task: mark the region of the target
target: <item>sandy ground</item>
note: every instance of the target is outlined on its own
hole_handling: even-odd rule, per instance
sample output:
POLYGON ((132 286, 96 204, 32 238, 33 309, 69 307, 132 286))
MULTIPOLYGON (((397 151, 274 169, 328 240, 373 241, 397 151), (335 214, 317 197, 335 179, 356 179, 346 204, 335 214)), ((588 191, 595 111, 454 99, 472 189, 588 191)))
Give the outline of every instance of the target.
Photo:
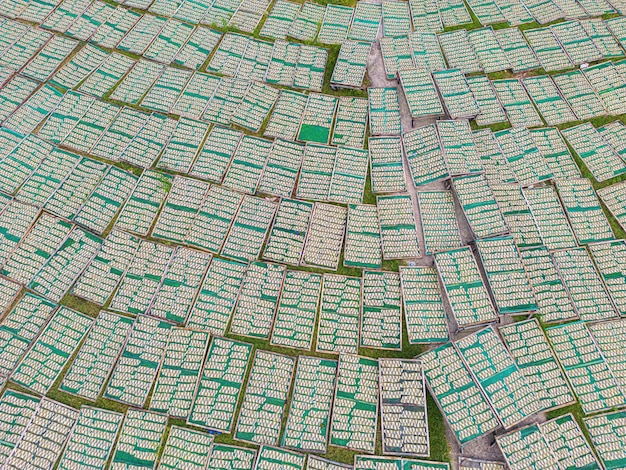
MULTIPOLYGON (((425 126, 435 122, 437 118, 424 118, 414 123, 410 115, 408 106, 404 95, 401 91, 396 80, 388 80, 384 68, 380 45, 377 41, 373 46, 369 56, 367 70, 371 87, 397 87, 399 91, 399 102, 401 114, 402 131, 407 132, 414 128, 425 126)), ((484 460, 505 461, 495 441, 493 434, 486 435, 469 443, 465 447, 461 448, 450 430, 446 425, 446 435, 451 451, 452 469, 458 469, 458 459, 460 455, 484 460)), ((408 162, 405 154, 403 158, 405 178, 407 190, 412 199, 417 225, 421 227, 420 215, 417 206, 417 189, 410 174, 408 162)), ((461 239, 463 244, 469 244, 474 240, 473 235, 458 202, 455 197, 455 210, 460 232, 461 239)), ((457 324, 452 320, 451 307, 444 297, 444 307, 447 313, 450 338, 456 340, 471 333, 473 330, 457 331, 457 324)), ((450 190, 450 180, 431 183, 420 187, 421 191, 450 190)), ((409 261, 411 265, 430 266, 434 263, 432 256, 422 255, 423 257, 409 261)), ((517 427, 522 427, 537 422, 545 421, 545 414, 540 414, 529 418, 517 427)), ((420 247, 425 247, 423 233, 418 229, 420 247)), ((510 323, 513 319, 506 317, 501 319, 501 324, 510 323)), ((506 433, 501 428, 497 433, 506 433)))

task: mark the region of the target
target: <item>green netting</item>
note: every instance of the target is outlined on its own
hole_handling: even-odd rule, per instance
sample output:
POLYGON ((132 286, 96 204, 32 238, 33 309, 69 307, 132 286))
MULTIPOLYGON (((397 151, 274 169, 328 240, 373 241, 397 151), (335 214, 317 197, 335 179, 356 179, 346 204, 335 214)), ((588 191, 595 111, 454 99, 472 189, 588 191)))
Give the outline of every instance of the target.
POLYGON ((103 242, 100 250, 78 279, 73 289, 72 294, 100 305, 105 304, 119 282, 133 258, 140 242, 138 238, 121 231, 113 230, 103 242))
POLYGON ((171 426, 166 443, 163 449, 158 468, 161 470, 198 470, 207 468, 210 458, 213 440, 213 436, 205 433, 177 426, 171 426))
POLYGON ((110 304, 110 309, 135 315, 146 313, 150 306, 152 300, 163 280, 176 249, 172 247, 143 240, 133 260, 121 280, 118 288, 110 304))
POLYGON ((55 73, 48 82, 66 89, 70 89, 74 88, 97 69, 103 62, 109 58, 109 54, 105 51, 97 47, 87 44, 81 49, 64 65, 55 73))
MULTIPOLYGON (((137 62, 132 69, 119 84, 110 96, 111 99, 116 100, 135 105, 139 103, 143 97, 162 74, 166 70, 165 66, 142 59, 137 62)), ((171 77, 170 72, 165 77, 171 77)))
POLYGON ((539 24, 547 24, 564 18, 564 13, 559 4, 549 0, 524 0, 523 3, 529 12, 539 24))
POLYGON ((299 264, 305 241, 307 230, 313 209, 312 203, 289 199, 283 199, 280 203, 263 254, 263 258, 268 260, 291 265, 298 266, 299 264))
POLYGON ((293 393, 281 445, 293 449, 312 452, 325 452, 327 448, 327 438, 337 371, 337 361, 333 360, 303 356, 299 356, 294 381, 293 393))
POLYGON ((412 31, 409 7, 408 3, 389 0, 384 0, 382 3, 382 35, 388 37, 396 37, 406 35, 412 31))
POLYGON ((585 178, 576 178, 558 183, 559 195, 575 235, 580 245, 595 242, 599 242, 613 239, 614 236, 608 221, 600 205, 600 203, 589 180, 585 178))
POLYGON ((274 321, 276 309, 285 274, 285 266, 261 262, 253 262, 249 266, 244 279, 233 316, 229 331, 234 334, 256 338, 269 338, 274 321))
POLYGON ((623 433, 622 430, 626 421, 626 412, 622 411, 615 412, 584 419, 585 426, 591 438, 591 440, 600 459, 607 470, 618 470, 626 465, 626 437, 623 433))
POLYGON ((243 133, 237 130, 216 126, 214 126, 209 132, 206 139, 195 160, 189 174, 196 177, 219 183, 221 182, 234 155, 240 142, 243 133))
POLYGON ((583 248, 566 250, 553 253, 553 258, 561 276, 570 293, 573 302, 582 321, 590 321, 607 319, 617 316, 608 294, 589 256, 583 248))
POLYGON ((585 165, 591 172, 595 179, 599 181, 604 181, 619 175, 626 173, 626 166, 614 149, 609 146, 598 131, 591 123, 585 123, 575 127, 569 128, 561 131, 561 133, 581 159, 585 165))
POLYGON ((486 25, 506 22, 505 18, 499 9, 498 6, 494 0, 469 0, 468 5, 481 24, 486 25))
POLYGON ((207 331, 215 335, 225 335, 240 289, 247 268, 246 264, 214 258, 209 267, 208 271, 191 310, 186 324, 188 328, 207 331))
POLYGON ((98 252, 103 240, 79 228, 75 228, 52 255, 48 258, 28 284, 28 288, 41 295, 57 303, 64 297, 76 279, 98 252))
POLYGON ((103 233, 113 220, 121 207, 129 197, 137 183, 138 178, 131 173, 126 172, 116 167, 111 166, 108 171, 101 180, 77 213, 73 220, 76 223, 82 225, 99 234, 103 233))
POLYGON ((562 181, 566 181, 572 178, 579 178, 581 175, 580 170, 576 164, 569 150, 557 128, 542 128, 540 129, 534 129, 530 130, 530 135, 535 145, 542 155, 555 179, 557 182, 562 181))
POLYGON ((345 246, 344 253, 344 266, 349 267, 374 268, 380 268, 382 264, 381 259, 382 255, 380 233, 377 210, 376 205, 356 204, 349 204, 347 221, 345 246))
POLYGON ((152 300, 148 311, 150 315, 180 324, 185 322, 194 299, 198 291, 211 260, 211 254, 179 247, 172 258, 159 287, 152 300))
POLYGON ((264 131, 263 136, 280 138, 293 140, 297 134, 302 116, 307 103, 307 95, 289 90, 281 90, 280 94, 264 131))
POLYGON ((295 361, 293 357, 261 351, 257 351, 254 359, 240 411, 234 436, 237 440, 267 445, 277 445, 280 437, 283 416, 291 384, 295 361))
POLYGON ((227 235, 243 199, 243 195, 214 184, 209 189, 204 201, 189 230, 185 242, 187 244, 205 249, 213 253, 218 254, 223 245, 227 235))
MULTIPOLYGON (((507 58, 499 44, 493 29, 489 27, 469 31, 467 38, 480 65, 480 68, 487 73, 502 71, 511 68, 507 58)), ((486 4, 495 6, 492 0, 486 4)))
POLYGON ((57 8, 44 20, 41 23, 42 28, 62 33, 65 33, 71 25, 91 3, 91 2, 84 0, 68 0, 59 2, 57 8))
POLYGON ((21 286, 17 283, 5 278, 0 278, 0 314, 4 314, 7 310, 13 303, 16 299, 21 290, 21 286))
POLYGON ((540 64, 533 51, 528 44, 521 31, 517 28, 503 28, 495 31, 495 35, 511 66, 512 71, 516 73, 539 68, 540 64))
POLYGON ((112 369, 120 353, 133 324, 132 319, 105 311, 101 311, 86 338, 59 387, 64 392, 94 401, 98 398, 112 369))
POLYGON ((259 450, 258 458, 255 466, 255 470, 272 470, 278 468, 286 470, 304 470, 306 458, 306 455, 296 453, 279 448, 266 446, 264 445, 259 450))
POLYGON ((95 99, 69 90, 63 97, 56 108, 51 113, 38 131, 39 136, 52 142, 57 145, 64 139, 86 113, 95 99))
POLYGON ((164 113, 168 113, 174 103, 180 95, 185 87, 193 72, 186 70, 182 70, 172 67, 168 67, 160 74, 158 78, 147 91, 141 102, 141 106, 148 109, 164 113))
POLYGON ((626 43, 626 20, 621 15, 620 17, 612 18, 606 20, 606 24, 608 28, 623 48, 626 43))
POLYGON ((241 4, 241 0, 220 0, 211 3, 208 9, 200 21, 204 24, 220 26, 229 21, 241 4))
POLYGON ((529 416, 541 411, 545 408, 511 357, 492 327, 488 327, 472 335, 459 340, 455 344, 463 358, 490 402, 497 416, 506 428, 510 428, 529 416))
POLYGON ((510 230, 516 244, 520 249, 538 246, 542 245, 542 239, 532 214, 519 185, 503 184, 492 184, 491 188, 506 223, 510 230))
POLYGON ((479 158, 489 185, 496 185, 504 183, 517 183, 516 178, 504 155, 494 134, 490 129, 479 129, 472 131, 472 135, 479 158))
POLYGON ((442 299, 436 270, 432 268, 410 267, 401 267, 400 272, 403 305, 409 343, 414 344, 442 343, 448 340, 447 320, 444 312, 442 299))
POLYGON ((469 246, 454 250, 435 253, 435 265, 443 284, 443 288, 450 303, 454 317, 459 328, 464 328, 478 324, 496 320, 497 315, 479 271, 476 260, 469 246))
POLYGON ((22 104, 4 121, 3 126, 25 135, 30 133, 56 108, 63 98, 63 94, 56 89, 46 83, 34 93, 22 104))
MULTIPOLYGON (((88 23, 93 22, 95 16, 95 21, 103 23, 93 33, 89 32, 85 32, 91 41, 103 47, 110 48, 117 46, 124 37, 142 17, 141 14, 126 8, 118 7, 111 13, 107 15, 103 15, 97 10, 93 16, 85 19, 88 23)), ((83 34, 77 34, 75 38, 86 40, 83 34)), ((89 29, 89 25, 86 25, 87 29, 89 29)), ((84 33, 81 29, 79 32, 84 33)))
POLYGON ((359 451, 374 452, 377 430, 379 390, 378 371, 378 360, 370 358, 347 354, 340 356, 337 375, 337 381, 330 430, 330 444, 336 446, 359 451))
POLYGON ((153 15, 146 13, 137 21, 133 27, 122 39, 117 45, 117 48, 123 51, 130 52, 141 56, 155 39, 167 23, 167 19, 162 17, 153 15))
POLYGON ((597 194, 608 209, 622 227, 626 226, 626 183, 621 182, 604 188, 598 189, 597 194))
POLYGON ((23 77, 19 75, 16 75, 9 80, 0 90, 0 118, 4 121, 38 88, 38 82, 23 77))
POLYGON ((471 43, 468 34, 465 29, 458 30, 438 35, 439 42, 446 59, 449 69, 460 69, 462 73, 469 74, 482 71, 482 67, 471 43))
POLYGON ((449 70, 436 71, 432 73, 435 83, 442 97, 449 116, 454 119, 459 118, 466 117, 470 118, 480 114, 480 110, 465 78, 462 72, 457 69, 451 69, 449 70))
POLYGON ((459 0, 438 0, 436 1, 443 26, 448 27, 452 27, 464 24, 472 23, 471 17, 464 3, 459 0))
POLYGON ((541 402, 543 408, 550 409, 572 404, 574 399, 564 375, 557 362, 537 319, 532 319, 500 327, 499 331, 515 363, 541 402))
POLYGON ((551 450, 538 425, 535 424, 496 438, 496 441, 509 467, 516 468, 535 468, 556 469, 560 468, 556 461, 554 453, 551 450))
POLYGON ((575 71, 557 75, 552 77, 560 92, 580 121, 585 120, 605 115, 606 111, 600 99, 595 92, 593 88, 584 75, 579 69, 575 71))
POLYGON ((300 10, 300 4, 284 0, 280 0, 275 2, 270 12, 261 29, 260 34, 262 36, 277 39, 285 39, 297 16, 300 10))
POLYGON ((189 414, 194 400, 195 388, 200 375, 210 336, 209 332, 187 330, 174 327, 170 332, 166 348, 150 401, 149 408, 153 411, 164 413, 171 417, 187 418, 189 414))
POLYGON ((619 121, 614 121, 610 123, 598 128, 598 130, 604 140, 622 159, 626 158, 626 144, 624 140, 626 136, 626 127, 619 121))
POLYGON ((166 198, 174 178, 172 176, 151 170, 147 170, 141 176, 133 192, 123 208, 116 222, 116 228, 126 230, 141 235, 146 236, 153 222, 160 210, 166 198))
POLYGON ((24 356, 11 375, 11 380, 15 383, 41 394, 47 393, 92 325, 94 319, 65 307, 61 307, 54 315, 33 344, 31 348, 24 356))
POLYGON ((502 462, 498 462, 481 460, 463 457, 459 457, 459 470, 506 470, 506 465, 502 462))
POLYGON ((107 20, 111 17, 111 22, 121 14, 127 12, 129 17, 136 18, 138 15, 134 12, 121 8, 117 9, 112 5, 102 2, 93 2, 66 30, 67 35, 77 39, 86 40, 94 35, 100 26, 103 26, 103 30, 108 30, 112 32, 111 23, 107 20))
POLYGON ((440 146, 439 138, 434 124, 431 125, 414 129, 402 135, 403 145, 413 180, 416 186, 420 186, 435 181, 449 177, 440 146))
POLYGON ((459 177, 453 179, 453 187, 470 227, 476 238, 483 238, 495 235, 503 234, 509 231, 508 227, 499 208, 492 191, 485 176, 481 174, 459 177))
POLYGON ((590 244, 589 249, 600 274, 619 313, 621 314, 626 311, 626 279, 622 273, 621 267, 626 251, 623 241, 614 241, 598 244, 590 244))
POLYGON ((384 68, 387 75, 387 79, 392 80, 396 78, 398 72, 405 69, 414 68, 415 64, 410 41, 406 35, 401 37, 383 37, 379 40, 381 49, 384 68))
POLYGON ((382 9, 381 5, 367 2, 357 2, 348 35, 348 39, 371 42, 375 42, 379 31, 382 17, 382 9))
POLYGON ((361 308, 361 278, 327 274, 324 277, 316 345, 316 351, 337 353, 341 352, 356 353, 358 348, 358 338, 359 320, 361 308))
POLYGON ((351 203, 360 203, 363 199, 365 185, 368 168, 368 151, 363 149, 358 148, 338 147, 337 150, 335 164, 329 190, 328 199, 332 201, 346 204, 351 203))
POLYGON ((187 422, 193 425, 227 433, 231 431, 234 414, 248 366, 253 346, 251 344, 215 337, 212 341, 197 388, 195 399, 187 422))
POLYGON ((242 59, 241 63, 237 69, 236 76, 241 79, 253 81, 263 81, 266 75, 269 64, 270 63, 274 46, 273 43, 256 40, 249 40, 242 59))
POLYGON ((353 469, 353 466, 351 465, 334 462, 314 455, 309 455, 307 462, 307 470, 340 470, 353 469))
POLYGON ((30 293, 26 293, 6 315, 0 328, 0 371, 7 376, 14 370, 18 362, 29 348, 48 321, 56 307, 52 302, 45 300, 30 293))
POLYGON ((290 141, 276 139, 268 156, 257 190, 259 193, 276 195, 284 197, 289 197, 293 192, 304 154, 305 145, 290 141))
POLYGON ((515 127, 494 133, 502 152, 508 163, 516 179, 522 187, 527 187, 537 183, 546 181, 554 177, 546 161, 534 142, 529 131, 525 128, 521 127, 515 127))
POLYGON ((168 64, 172 62, 177 53, 186 42, 194 30, 193 26, 174 19, 169 19, 158 35, 150 45, 145 52, 144 57, 146 57, 162 63, 168 64))
POLYGON ((524 5, 520 0, 494 0, 497 6, 508 23, 512 26, 521 25, 525 23, 529 23, 533 21, 533 19, 524 5))
POLYGON ((251 131, 257 133, 266 119, 279 95, 279 90, 264 84, 253 82, 231 117, 230 122, 235 125, 251 131))
POLYGON ((250 261, 258 258, 263 244, 265 240, 277 208, 277 203, 263 199, 250 196, 245 196, 238 211, 221 251, 222 256, 239 261, 250 261))
POLYGON ((4 464, 7 458, 23 433, 38 405, 40 398, 8 389, 3 392, 0 401, 0 410, 2 411, 0 419, 0 464, 4 464))
POLYGON ((576 241, 554 188, 550 187, 536 187, 523 189, 524 196, 530 208, 544 245, 550 250, 554 250, 572 247, 576 246, 576 241))
POLYGON ((409 0, 410 11, 414 27, 416 31, 422 31, 428 33, 435 33, 444 30, 443 29, 436 0, 430 0, 422 1, 414 0, 409 0))
POLYGON ((43 213, 21 241, 19 246, 8 256, 0 274, 26 285, 36 275, 46 262, 61 246, 69 234, 72 228, 71 224, 48 214, 43 213))
POLYGON ((18 470, 25 468, 36 470, 44 470, 53 467, 59 457, 77 419, 79 412, 75 409, 44 397, 39 403, 21 437, 17 442, 12 452, 5 463, 3 469, 18 470))
POLYGON ((421 223, 424 236, 424 247, 425 253, 430 254, 437 251, 443 251, 460 247, 461 242, 458 225, 455 215, 453 197, 451 191, 431 191, 429 192, 417 192, 417 200, 421 219, 421 223))
POLYGON ((624 100, 626 100, 626 86, 616 67, 610 62, 605 62, 584 69, 583 73, 599 97, 610 114, 615 115, 624 113, 626 110, 624 107, 624 100))
POLYGON ((114 400, 134 406, 141 407, 145 404, 151 390, 166 348, 167 340, 172 324, 146 316, 140 315, 135 321, 120 356, 116 363, 103 396, 109 399, 114 400))
POLYGON ((357 455, 355 458, 354 470, 400 470, 411 469, 428 470, 432 469, 441 470, 449 470, 450 467, 448 463, 410 459, 390 457, 384 457, 357 455))
POLYGON ((340 44, 346 39, 349 27, 352 20, 354 9, 350 7, 339 5, 328 4, 323 18, 317 38, 317 41, 323 44, 340 44))
POLYGON ((444 160, 445 160, 449 175, 455 176, 481 172, 482 166, 475 145, 469 122, 465 120, 438 120, 436 124, 444 160))
POLYGON ((44 208, 53 213, 69 220, 73 220, 89 197, 93 192, 102 178, 110 167, 101 162, 87 158, 82 158, 75 167, 74 167, 68 176, 51 195, 44 204, 44 208))
POLYGON ((208 467, 215 470, 253 470, 254 465, 257 455, 257 451, 253 449, 218 444, 214 444, 210 451, 208 467))
POLYGON ((539 76, 537 77, 530 77, 523 79, 524 86, 528 92, 531 99, 547 124, 552 126, 568 122, 575 121, 576 117, 565 100, 560 95, 557 87, 549 76, 539 76))
POLYGON ((400 137, 391 136, 389 137, 370 137, 368 140, 368 147, 370 159, 370 168, 371 188, 372 192, 378 194, 399 192, 406 190, 402 156, 402 142, 400 137))
POLYGON ((591 19, 581 20, 580 23, 582 27, 604 59, 622 57, 624 53, 620 46, 620 45, 609 30, 606 23, 600 18, 589 18, 591 19))
POLYGON ((287 271, 284 281, 280 299, 278 306, 271 340, 271 344, 306 350, 310 350, 315 326, 320 295, 322 276, 318 274, 298 271, 287 271))
POLYGON ((119 160, 122 153, 148 121, 150 116, 129 107, 123 107, 90 151, 91 154, 111 160, 119 160))
POLYGON ((67 137, 60 144, 82 152, 88 153, 92 147, 96 144, 100 137, 109 126, 120 110, 118 106, 102 101, 95 101, 84 116, 73 129, 67 137))
POLYGON ((333 129, 332 144, 356 148, 362 148, 363 146, 366 133, 368 109, 368 102, 364 99, 346 96, 339 97, 335 125, 333 129))
POLYGON ((242 79, 223 77, 214 93, 212 98, 204 112, 202 119, 215 123, 224 125, 228 125, 230 119, 236 108, 243 98, 251 82, 242 79))
POLYGON ((298 60, 294 76, 293 87, 307 90, 321 92, 323 86, 326 63, 328 59, 328 52, 326 49, 314 46, 300 45, 298 60))
POLYGON ((618 385, 623 392, 626 381, 626 362, 623 355, 623 342, 626 337, 626 324, 622 319, 613 321, 591 324, 588 326, 594 339, 610 370, 615 377, 618 385))
POLYGON ((298 133, 297 140, 305 142, 313 142, 327 144, 330 140, 330 134, 338 99, 329 95, 311 94, 308 99, 307 104, 303 113, 298 133))
POLYGON ((325 12, 324 6, 313 3, 305 2, 288 31, 288 36, 289 36, 302 41, 311 41, 315 39, 317 35, 320 23, 322 22, 325 12))
POLYGON ((542 126, 543 122, 541 118, 534 107, 532 102, 526 91, 518 79, 504 79, 491 81, 500 102, 506 113, 508 119, 514 127, 533 127, 542 126))
POLYGON ((162 444, 163 438, 166 431, 167 421, 166 416, 142 410, 129 409, 124 419, 110 466, 111 470, 128 470, 140 468, 154 468, 158 458, 158 451, 162 444))
POLYGON ((166 116, 154 113, 150 116, 141 129, 132 139, 131 141, 121 154, 118 160, 130 163, 135 166, 146 168, 151 166, 165 147, 177 124, 177 121, 166 116))
POLYGON ((554 35, 549 27, 526 30, 524 32, 525 37, 539 61, 542 69, 548 72, 552 72, 571 68, 573 65, 557 39, 554 35))
POLYGON ((371 135, 400 135, 402 130, 401 126, 400 109, 398 99, 398 92, 396 88, 372 88, 368 88, 369 110, 369 123, 371 135))
POLYGON ((565 371, 571 385, 581 404, 583 412, 587 414, 607 409, 624 406, 626 398, 620 390, 615 378, 583 321, 547 328, 546 332, 555 353, 565 371))
POLYGON ((57 467, 64 470, 72 470, 77 468, 92 469, 99 469, 106 465, 114 445, 116 437, 124 416, 120 413, 87 406, 83 406, 68 441, 57 467))
POLYGON ((342 43, 336 63, 330 81, 333 87, 350 88, 362 88, 367 66, 367 62, 372 44, 368 43, 347 40, 342 43))
POLYGON ((583 63, 593 62, 602 58, 601 52, 595 47, 594 43, 589 37, 579 21, 569 21, 550 26, 551 30, 567 54, 574 65, 579 65, 583 63))
POLYGON ((418 357, 422 365, 425 378, 429 386, 429 390, 460 444, 463 445, 499 427, 499 423, 489 405, 463 363, 461 357, 450 342, 418 357))
POLYGON ((316 203, 312 213, 300 264, 303 266, 310 266, 336 270, 338 265, 344 238, 347 216, 347 208, 340 206, 320 203, 316 203))
POLYGON ((199 69, 204 63, 211 53, 215 48, 222 37, 222 33, 209 28, 197 27, 183 46, 179 50, 174 57, 173 62, 179 65, 194 69, 199 69))
POLYGON ((383 259, 386 260, 416 258, 420 256, 420 251, 417 234, 416 226, 411 197, 408 195, 397 195, 393 196, 377 196, 377 206, 380 228, 383 259))
POLYGON ((402 346, 402 321, 400 283, 399 274, 394 272, 374 271, 363 271, 363 303, 360 327, 360 346, 370 348, 400 350, 402 346))
POLYGON ((406 98, 412 118, 418 118, 424 116, 436 116, 444 114, 442 105, 430 74, 426 69, 404 69, 399 72, 399 81, 406 98))
POLYGON ((185 240, 194 221, 204 201, 209 189, 209 184, 198 180, 176 176, 152 231, 152 237, 181 243, 185 240))

